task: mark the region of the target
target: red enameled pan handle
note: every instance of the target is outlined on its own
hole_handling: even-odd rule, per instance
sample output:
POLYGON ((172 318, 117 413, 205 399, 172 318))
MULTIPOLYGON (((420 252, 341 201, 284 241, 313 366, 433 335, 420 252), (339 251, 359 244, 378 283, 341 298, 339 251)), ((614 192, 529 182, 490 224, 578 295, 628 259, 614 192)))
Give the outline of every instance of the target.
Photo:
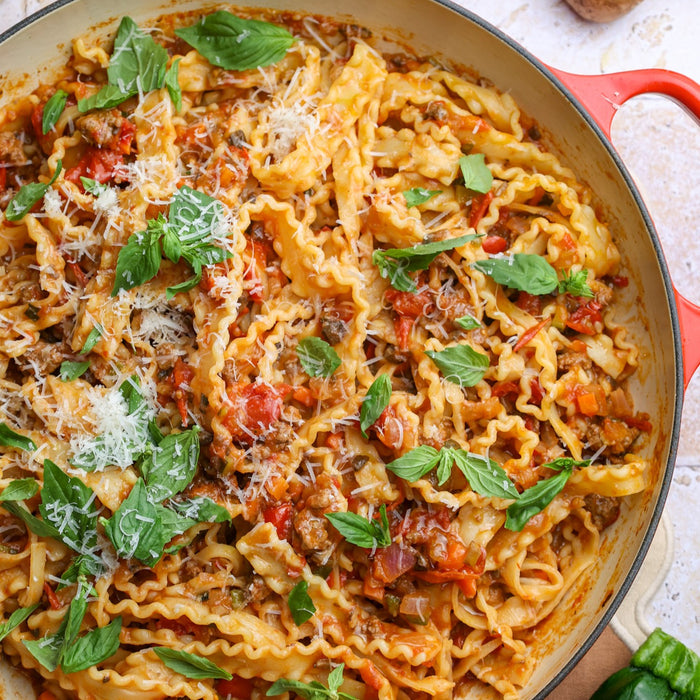
MULTIPOLYGON (((645 93, 660 93, 675 100, 700 122, 700 85, 686 76, 670 71, 659 69, 638 70, 600 75, 583 75, 573 74, 548 67, 582 103, 610 140, 611 121, 622 104, 632 97, 645 93)), ((684 385, 687 386, 696 369, 700 366, 700 308, 681 295, 674 287, 674 291, 679 319, 684 360, 684 385)))

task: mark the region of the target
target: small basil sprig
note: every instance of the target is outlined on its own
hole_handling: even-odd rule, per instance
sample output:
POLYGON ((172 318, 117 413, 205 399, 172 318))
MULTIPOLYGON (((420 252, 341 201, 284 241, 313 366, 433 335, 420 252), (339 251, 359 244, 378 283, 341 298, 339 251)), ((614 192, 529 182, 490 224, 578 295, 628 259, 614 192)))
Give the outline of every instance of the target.
POLYGON ((36 450, 37 448, 36 444, 31 439, 12 430, 4 423, 0 423, 0 446, 13 447, 24 450, 36 450))
POLYGON ((127 99, 138 94, 161 88, 164 84, 168 55, 166 49, 155 42, 151 36, 141 31, 131 17, 123 17, 118 28, 114 43, 114 47, 107 71, 108 83, 96 94, 78 101, 78 110, 83 112, 93 109, 106 109, 116 107, 127 99))
POLYGON ((64 109, 68 95, 65 91, 58 89, 46 103, 44 106, 42 114, 42 132, 45 136, 54 126, 64 109))
POLYGON ((328 677, 328 686, 327 688, 317 681, 313 681, 310 683, 289 679, 279 679, 268 689, 266 696, 270 697, 283 694, 287 692, 291 692, 306 700, 358 700, 353 696, 338 690, 343 684, 343 678, 344 664, 341 664, 332 670, 328 677))
POLYGON ((166 296, 170 299, 178 293, 188 291, 197 285, 201 279, 203 267, 220 262, 232 257, 232 253, 215 245, 213 236, 221 226, 223 219, 223 206, 217 199, 184 185, 175 193, 171 202, 168 219, 161 215, 147 222, 147 230, 133 234, 119 253, 115 274, 115 281, 111 294, 115 296, 123 289, 127 290, 145 283, 154 277, 159 271, 163 254, 176 264, 181 258, 189 263, 195 274, 184 282, 167 289, 166 296))
POLYGON ((437 466, 438 486, 442 485, 449 479, 454 463, 462 471, 472 490, 482 496, 509 499, 518 498, 518 492, 505 471, 493 460, 458 448, 442 447, 439 451, 428 445, 421 445, 385 466, 387 469, 403 479, 412 483, 421 478, 437 466))
POLYGON ((217 11, 205 17, 195 25, 175 30, 175 34, 194 48, 213 65, 228 70, 242 71, 266 66, 277 62, 282 59, 295 40, 286 29, 264 21, 240 18, 226 11, 217 11))
POLYGON ((493 180, 492 173, 485 163, 485 158, 484 154, 479 153, 461 156, 459 160, 459 165, 463 176, 465 188, 480 193, 486 193, 490 190, 493 180))
POLYGON ((521 531, 530 519, 549 505, 552 501, 563 489, 573 472, 573 468, 577 466, 584 467, 589 465, 591 460, 575 460, 571 458, 560 458, 542 466, 558 471, 556 475, 538 482, 521 493, 516 501, 508 508, 505 528, 515 531, 521 531))
POLYGON ((0 624, 0 641, 5 638, 8 634, 28 618, 38 606, 39 602, 28 607, 18 609, 13 612, 6 621, 0 624))
POLYGON ((414 281, 406 273, 427 269, 439 253, 459 247, 477 238, 476 234, 468 234, 456 238, 422 244, 407 248, 380 250, 375 250, 372 255, 372 262, 377 266, 382 277, 389 280, 390 284, 397 290, 407 292, 415 292, 417 288, 414 281))
POLYGON ((140 470, 143 475, 149 497, 152 502, 159 502, 178 494, 188 486, 194 477, 197 467, 200 449, 198 433, 200 429, 196 426, 191 429, 178 433, 172 433, 166 436, 156 445, 148 448, 140 465, 140 470))
POLYGON ((188 678, 197 679, 217 679, 232 680, 232 674, 217 665, 208 659, 182 650, 178 650, 163 646, 159 647, 153 647, 154 652, 164 664, 168 668, 188 678))
POLYGON ((308 593, 308 581, 300 581, 291 590, 288 597, 288 605, 293 619, 296 625, 300 626, 311 618, 316 611, 316 607, 308 593))
POLYGON ((564 271, 564 279, 560 280, 558 284, 558 289, 559 293, 568 293, 574 296, 593 298, 594 294, 587 282, 588 272, 585 268, 576 272, 568 274, 564 271))
POLYGON ((406 202, 407 207, 414 207, 427 202, 435 196, 443 192, 440 190, 430 190, 418 187, 403 191, 402 193, 406 202))
POLYGON ((79 353, 79 354, 84 355, 88 354, 95 346, 103 334, 103 329, 98 323, 91 330, 86 339, 79 353))
POLYGON ((87 371, 90 366, 90 361, 77 362, 69 361, 65 361, 61 363, 59 370, 59 377, 63 382, 73 381, 83 375, 87 371))
POLYGON ((164 82, 173 103, 177 112, 181 111, 182 107, 182 91, 179 82, 179 64, 181 59, 177 58, 172 64, 166 73, 164 82))
POLYGON ((77 637, 87 610, 87 599, 95 590, 82 578, 78 585, 78 590, 57 632, 38 640, 22 640, 28 651, 48 670, 54 672, 59 665, 65 673, 73 673, 84 670, 111 657, 119 647, 119 637, 121 630, 121 617, 117 617, 104 627, 92 629, 81 637, 77 637))
POLYGON ((312 377, 329 377, 337 370, 341 363, 341 359, 336 352, 333 347, 323 340, 315 336, 309 336, 299 341, 296 348, 296 353, 304 371, 312 377))
POLYGON ((22 501, 33 497, 38 493, 39 487, 35 479, 29 478, 24 478, 11 481, 5 489, 0 494, 0 502, 5 502, 22 501))
POLYGON ((350 512, 340 512, 326 513, 325 516, 347 541, 354 545, 369 549, 386 547, 390 545, 392 540, 389 528, 389 524, 386 512, 386 507, 383 503, 379 510, 380 521, 367 519, 357 514, 350 512))
POLYGON ((466 330, 472 330, 480 327, 481 325, 479 321, 473 316, 468 314, 459 318, 455 319, 455 323, 460 327, 466 330))
POLYGON ((363 436, 367 438, 367 429, 375 423, 389 403, 392 391, 391 378, 386 374, 382 374, 377 377, 369 388, 363 401, 360 411, 360 426, 363 436))
POLYGON ((442 373, 445 379, 462 387, 474 386, 483 378, 490 363, 489 356, 476 351, 467 344, 462 344, 449 347, 441 351, 425 351, 442 373))
POLYGON ((62 161, 58 159, 55 171, 53 175, 48 183, 31 183, 22 186, 17 193, 10 201, 5 212, 5 218, 9 221, 15 222, 21 220, 46 193, 50 187, 57 179, 62 169, 62 161))

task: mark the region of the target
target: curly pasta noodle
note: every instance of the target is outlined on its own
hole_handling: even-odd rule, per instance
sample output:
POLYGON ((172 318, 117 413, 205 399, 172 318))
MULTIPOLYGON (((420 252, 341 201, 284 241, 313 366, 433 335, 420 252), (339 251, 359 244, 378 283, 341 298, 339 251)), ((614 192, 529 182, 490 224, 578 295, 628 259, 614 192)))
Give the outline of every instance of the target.
MULTIPOLYGON (((165 17, 148 32, 167 52, 167 67, 179 66, 180 109, 164 87, 126 97, 118 106, 84 112, 76 103, 105 86, 112 48, 79 38, 61 78, 6 109, 0 117, 3 210, 24 184, 45 183, 47 193, 21 217, 0 223, 0 423, 31 442, 31 449, 9 443, 0 448, 0 486, 33 479, 43 495, 46 459, 89 489, 96 531, 95 547, 43 534, 9 507, 0 514, 0 605, 5 621, 19 608, 37 605, 2 641, 7 660, 31 671, 56 698, 262 698, 276 679, 326 682, 332 668, 344 663, 343 691, 357 698, 518 698, 538 658, 536 630, 598 558, 602 531, 616 519, 621 498, 645 489, 648 466, 636 453, 651 424, 634 410, 624 382, 638 366, 639 352, 615 312, 616 287, 626 284, 611 233, 592 208, 590 192, 540 142, 538 132, 508 96, 432 61, 377 51, 370 33, 326 20, 271 13, 262 18, 287 27, 297 39, 281 59, 265 67, 240 71, 218 68, 172 33, 199 17, 165 17), (137 379, 147 417, 163 438, 191 431, 201 448, 196 472, 173 498, 209 498, 227 517, 193 523, 150 559, 125 554, 106 525, 139 483, 149 430, 134 431, 123 382, 137 379), (113 291, 121 252, 161 216, 173 218, 174 201, 187 187, 218 203, 220 218, 210 240, 227 254, 203 268, 200 281, 188 290, 166 293, 192 275, 184 260, 158 254, 157 275, 113 291), (505 526, 516 499, 476 487, 468 472, 429 470, 405 479, 386 466, 420 446, 492 460, 519 495, 554 475, 554 460, 579 460, 553 498, 537 507, 520 529, 505 526), (98 558, 80 634, 121 621, 117 650, 86 669, 49 668, 23 643, 56 634, 79 587, 66 573, 78 553, 98 558), (561 286, 536 294, 499 283, 474 263, 517 255, 546 259, 562 281, 583 274, 589 293, 579 295, 561 286), (472 236, 410 272, 414 290, 400 289, 378 266, 375 252, 472 236), (167 647, 206 658, 234 677, 229 681, 191 677, 165 664, 152 648, 167 647), (390 540, 365 546, 349 542, 325 515, 349 512, 378 527, 385 512, 390 540), (467 347, 488 361, 475 381, 456 381, 432 359, 447 349, 467 347), (340 359, 334 371, 314 373, 298 349, 313 337, 340 359), (363 432, 358 419, 370 388, 380 376, 388 377, 391 393, 363 432), (460 164, 465 154, 484 156, 491 185, 481 192, 468 188, 460 164), (75 464, 77 454, 100 441, 113 449, 98 468, 86 471, 75 464), (314 613, 299 623, 288 600, 304 581, 314 613), (48 133, 41 131, 44 108, 59 89, 68 99, 48 133), (81 376, 66 378, 64 364, 85 363, 81 376)), ((25 510, 46 521, 37 493, 24 499, 25 510)))

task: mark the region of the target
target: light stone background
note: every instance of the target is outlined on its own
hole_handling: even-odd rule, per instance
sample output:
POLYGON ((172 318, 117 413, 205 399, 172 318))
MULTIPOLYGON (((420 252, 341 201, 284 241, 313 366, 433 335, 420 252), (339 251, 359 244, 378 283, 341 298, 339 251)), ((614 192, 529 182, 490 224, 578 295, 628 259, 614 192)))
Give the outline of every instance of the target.
MULTIPOLYGON (((607 73, 638 68, 665 68, 681 72, 700 82, 700 13, 698 0, 645 0, 626 16, 604 25, 583 21, 561 0, 455 0, 501 29, 546 63, 566 71, 582 73, 607 73)), ((656 224, 676 287, 691 300, 700 304, 700 290, 697 284, 700 261, 700 191, 696 184, 700 174, 700 126, 671 101, 653 95, 635 98, 621 108, 613 121, 613 141, 638 184, 656 224)), ((698 375, 691 383, 686 396, 678 461, 666 509, 667 529, 662 528, 656 544, 656 558, 648 558, 626 603, 626 622, 646 633, 658 624, 700 653, 700 471, 700 379, 698 375), (669 570, 664 574, 664 560, 669 570)), ((4 30, 22 17, 48 4, 45 0, 0 0, 0 30, 4 30)))

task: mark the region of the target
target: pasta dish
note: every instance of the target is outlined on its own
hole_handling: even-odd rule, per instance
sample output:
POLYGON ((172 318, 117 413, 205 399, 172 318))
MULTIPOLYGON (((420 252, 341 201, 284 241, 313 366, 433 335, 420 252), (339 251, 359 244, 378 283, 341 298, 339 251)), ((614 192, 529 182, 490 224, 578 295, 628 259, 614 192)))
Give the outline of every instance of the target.
POLYGON ((30 673, 42 700, 283 698, 380 699, 519 698, 538 660, 538 632, 578 579, 599 560, 603 531, 617 519, 623 499, 646 488, 649 466, 638 454, 652 427, 647 415, 635 411, 625 382, 638 365, 638 350, 616 311, 617 290, 628 284, 610 231, 594 210, 591 192, 545 147, 538 127, 521 114, 511 97, 432 58, 379 50, 376 37, 362 27, 294 13, 251 13, 233 8, 203 15, 168 15, 144 27, 125 16, 107 43, 79 36, 60 76, 0 112, 0 637, 6 660, 30 673))

